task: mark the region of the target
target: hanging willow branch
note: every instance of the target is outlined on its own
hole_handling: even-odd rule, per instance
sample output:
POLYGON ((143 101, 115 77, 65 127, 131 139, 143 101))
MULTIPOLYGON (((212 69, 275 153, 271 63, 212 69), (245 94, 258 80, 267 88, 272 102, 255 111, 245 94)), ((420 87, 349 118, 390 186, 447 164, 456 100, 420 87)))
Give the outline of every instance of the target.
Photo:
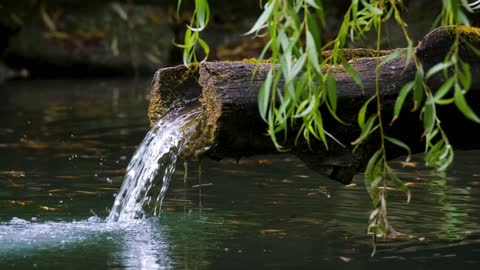
MULTIPOLYGON (((455 37, 445 58, 429 66, 423 66, 414 52, 414 46, 400 12, 404 9, 402 0, 353 0, 346 13, 336 38, 326 44, 321 43, 322 29, 325 25, 323 0, 267 0, 256 22, 246 34, 268 36, 269 40, 261 54, 260 59, 269 51, 272 67, 280 66, 269 70, 258 95, 258 105, 260 116, 268 125, 268 133, 278 150, 286 151, 284 144, 291 126, 300 123, 296 139, 304 138, 309 144, 312 139, 320 140, 327 150, 331 142, 343 145, 324 125, 326 116, 344 124, 337 114, 337 92, 335 79, 327 65, 340 65, 358 85, 362 86, 362 81, 357 71, 351 67, 343 49, 349 40, 354 41, 364 36, 367 32, 375 31, 377 35, 376 92, 359 110, 357 120, 361 133, 351 144, 357 147, 373 135, 379 139, 379 148, 368 161, 364 174, 366 187, 372 200, 373 208, 369 220, 368 233, 372 235, 374 248, 377 237, 385 237, 394 231, 387 219, 387 185, 393 185, 406 194, 408 203, 410 194, 407 188, 387 162, 387 143, 404 149, 408 160, 411 154, 409 145, 385 133, 379 84, 379 71, 381 66, 397 57, 405 57, 407 63, 414 62, 417 70, 414 80, 405 84, 401 90, 395 104, 391 125, 399 118, 407 96, 412 96, 414 101, 412 110, 420 112, 424 130, 423 137, 425 141, 425 163, 438 171, 446 170, 453 160, 454 153, 437 113, 437 107, 453 103, 470 120, 480 123, 480 118, 471 110, 466 98, 472 80, 469 64, 461 59, 459 47, 467 46, 480 57, 480 48, 476 48, 467 40, 463 40, 460 35, 461 27, 451 28, 455 37), (400 27, 408 45, 406 49, 396 51, 380 61, 380 47, 382 24, 393 19, 400 27), (427 81, 442 75, 444 83, 432 92, 427 81)), ((198 43, 208 56, 208 47, 198 34, 208 24, 209 10, 207 0, 196 0, 194 15, 185 35, 184 48, 184 64, 197 60, 195 47, 198 43)), ((466 0, 442 0, 442 9, 434 25, 449 26, 470 25, 466 13, 480 9, 480 1, 470 3, 466 0)))

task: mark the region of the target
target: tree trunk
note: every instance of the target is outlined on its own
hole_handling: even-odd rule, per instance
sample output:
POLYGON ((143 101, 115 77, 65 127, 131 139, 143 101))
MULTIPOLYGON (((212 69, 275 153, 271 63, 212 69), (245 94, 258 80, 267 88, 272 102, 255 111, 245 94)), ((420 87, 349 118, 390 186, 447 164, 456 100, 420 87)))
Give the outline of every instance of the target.
MULTIPOLYGON (((149 114, 151 122, 155 122, 177 104, 198 97, 202 104, 206 121, 203 129, 213 146, 205 154, 211 158, 238 157, 277 152, 266 132, 266 125, 258 114, 257 95, 271 65, 267 63, 223 62, 205 62, 198 65, 183 66, 161 69, 156 73, 153 81, 149 114)), ((344 126, 333 119, 325 119, 324 125, 328 131, 341 141, 345 147, 331 141, 328 151, 317 141, 309 146, 300 140, 299 144, 294 145, 295 127, 290 130, 284 144, 294 154, 304 160, 309 167, 342 183, 349 183, 353 175, 363 170, 368 159, 378 148, 378 138, 372 137, 353 153, 351 143, 360 134, 357 124, 357 113, 366 100, 375 94, 376 67, 377 59, 371 56, 370 50, 356 50, 345 53, 353 56, 350 65, 358 71, 363 82, 363 88, 354 82, 341 66, 329 68, 335 76, 338 100, 338 116, 348 124, 344 126)), ((394 104, 397 96, 403 86, 414 79, 416 70, 415 64, 404 57, 400 57, 388 62, 378 70, 383 112, 383 120, 386 127, 386 135, 400 139, 410 145, 415 152, 423 151, 422 135, 423 130, 419 112, 410 112, 410 103, 408 98, 400 118, 392 126, 388 125, 392 117, 394 104)), ((474 135, 480 133, 480 127, 469 121, 452 106, 441 106, 438 112, 454 146, 473 148, 480 146, 474 135), (469 130, 468 134, 464 134, 465 127, 469 130)), ((442 60, 450 48, 455 34, 455 28, 440 28, 430 32, 417 47, 415 51, 425 70, 442 60)), ((460 57, 471 65, 472 77, 472 90, 480 90, 480 58, 470 51, 467 46, 462 46, 460 57)), ((473 28, 459 28, 462 37, 480 49, 480 30, 473 28)), ((475 97, 478 91, 470 91, 468 99, 472 108, 480 112, 480 99, 475 97)), ((435 90, 443 81, 442 74, 431 78, 428 83, 435 90)), ((389 158, 401 155, 401 149, 388 148, 389 158)), ((196 154, 192 152, 185 154, 187 158, 196 154)), ((388 52, 378 60, 386 59, 388 52)))

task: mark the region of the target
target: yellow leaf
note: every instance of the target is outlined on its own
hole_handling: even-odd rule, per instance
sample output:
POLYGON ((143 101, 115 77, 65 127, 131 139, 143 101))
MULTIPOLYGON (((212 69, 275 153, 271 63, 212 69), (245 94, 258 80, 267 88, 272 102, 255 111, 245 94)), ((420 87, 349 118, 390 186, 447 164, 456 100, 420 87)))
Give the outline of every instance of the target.
POLYGON ((400 162, 400 164, 404 167, 416 167, 417 165, 417 163, 415 162, 400 162))
POLYGON ((272 233, 278 233, 283 232, 286 230, 276 229, 262 229, 264 230, 259 230, 259 232, 263 234, 272 233))
POLYGON ((55 211, 58 209, 56 208, 45 206, 38 206, 42 209, 48 211, 55 211))

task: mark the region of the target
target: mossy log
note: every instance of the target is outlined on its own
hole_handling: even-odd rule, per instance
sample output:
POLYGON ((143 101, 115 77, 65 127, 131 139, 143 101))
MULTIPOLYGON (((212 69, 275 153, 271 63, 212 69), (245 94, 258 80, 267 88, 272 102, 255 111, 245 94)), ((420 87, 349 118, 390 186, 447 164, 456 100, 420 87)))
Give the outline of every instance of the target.
MULTIPOLYGON (((266 132, 266 125, 258 115, 257 94, 271 65, 267 63, 227 62, 206 62, 199 64, 161 69, 154 75, 149 112, 150 121, 154 123, 172 108, 185 101, 199 98, 202 104, 205 118, 202 128, 204 141, 214 145, 204 154, 212 158, 237 157, 277 152, 266 132)), ((331 141, 328 151, 318 142, 308 146, 304 141, 294 145, 295 127, 290 130, 284 144, 294 154, 304 160, 309 167, 333 179, 343 183, 349 183, 354 174, 362 171, 369 157, 378 147, 378 138, 372 138, 353 153, 351 143, 359 134, 359 129, 356 124, 358 111, 365 101, 375 93, 376 64, 378 60, 367 51, 366 57, 361 57, 361 51, 355 51, 350 63, 359 73, 363 82, 363 87, 359 86, 345 71, 342 66, 328 67, 333 73, 336 79, 338 100, 338 115, 347 125, 341 124, 325 115, 325 125, 330 133, 340 140, 345 147, 331 141)), ((409 144, 416 153, 423 150, 422 134, 423 130, 419 112, 410 112, 412 103, 407 101, 400 117, 392 126, 388 124, 392 118, 393 106, 399 92, 404 85, 415 78, 416 65, 403 57, 385 63, 378 71, 386 133, 409 144)), ((480 126, 466 119, 454 106, 441 106, 438 112, 454 146, 461 148, 478 148, 480 144, 477 138, 480 133, 480 126)), ((431 66, 442 60, 449 50, 454 38, 455 28, 440 28, 430 32, 414 50, 426 70, 431 66)), ((472 90, 480 90, 480 58, 470 51, 467 46, 462 46, 460 54, 462 59, 470 63, 472 74, 472 90)), ((475 46, 480 47, 480 30, 475 28, 458 28, 463 39, 467 40, 475 46)), ((480 113, 480 96, 477 91, 469 91, 468 97, 471 107, 480 113)), ((443 82, 443 77, 439 75, 431 78, 428 82, 434 90, 443 82)), ((401 149, 392 148, 387 150, 391 158, 401 155, 401 149)), ((186 157, 193 156, 199 153, 191 152, 186 157)), ((379 58, 381 62, 388 54, 384 55, 379 58)))

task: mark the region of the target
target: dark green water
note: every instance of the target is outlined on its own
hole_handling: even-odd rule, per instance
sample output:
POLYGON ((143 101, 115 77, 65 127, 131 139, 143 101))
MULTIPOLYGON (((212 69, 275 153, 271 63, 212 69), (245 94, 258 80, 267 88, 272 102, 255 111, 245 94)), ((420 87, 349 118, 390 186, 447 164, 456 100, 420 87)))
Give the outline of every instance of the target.
POLYGON ((183 167, 178 168, 164 203, 162 218, 125 223, 108 223, 104 221, 118 191, 129 159, 147 131, 148 81, 73 81, 56 81, 15 82, 0 87, 0 269, 307 269, 449 269, 453 267, 473 270, 480 261, 480 152, 460 152, 453 167, 447 174, 433 175, 418 167, 401 170, 409 184, 413 195, 411 205, 404 205, 404 196, 393 191, 389 193, 391 222, 399 232, 415 235, 412 239, 381 240, 376 257, 370 258, 371 244, 366 232, 366 224, 371 204, 359 177, 356 186, 345 187, 328 180, 309 170, 294 157, 286 155, 254 157, 236 162, 232 160, 202 162, 202 177, 198 178, 198 164, 190 164, 188 182, 183 183, 183 167))

